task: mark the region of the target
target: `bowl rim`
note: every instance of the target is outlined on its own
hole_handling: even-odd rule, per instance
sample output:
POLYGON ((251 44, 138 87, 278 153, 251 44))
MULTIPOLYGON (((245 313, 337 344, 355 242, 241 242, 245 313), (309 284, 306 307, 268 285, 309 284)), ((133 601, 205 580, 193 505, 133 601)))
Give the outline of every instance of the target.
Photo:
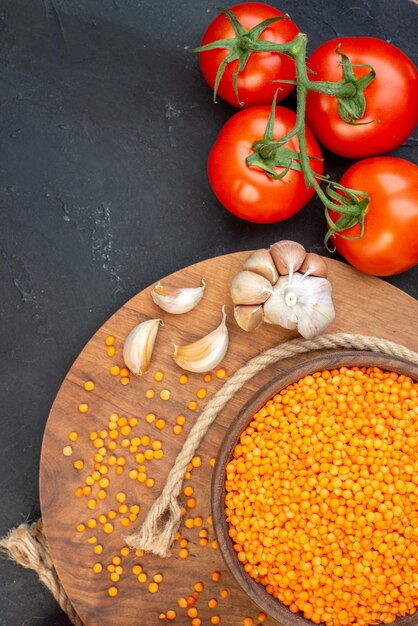
MULTIPOLYGON (((313 622, 304 617, 301 613, 292 613, 289 608, 267 592, 264 586, 258 583, 247 574, 238 560, 228 533, 228 526, 224 512, 225 486, 225 469, 232 456, 232 452, 242 432, 252 420, 253 415, 270 399, 286 387, 294 383, 303 377, 320 370, 344 367, 378 367, 385 370, 407 375, 418 381, 418 366, 404 359, 394 356, 366 351, 350 350, 335 350, 309 357, 274 376, 246 402, 228 428, 220 445, 216 459, 211 485, 211 509, 214 532, 223 558, 229 570, 240 587, 262 611, 285 626, 312 626, 313 622)), ((396 618, 394 622, 395 626, 412 626, 418 623, 418 611, 414 614, 396 618)))

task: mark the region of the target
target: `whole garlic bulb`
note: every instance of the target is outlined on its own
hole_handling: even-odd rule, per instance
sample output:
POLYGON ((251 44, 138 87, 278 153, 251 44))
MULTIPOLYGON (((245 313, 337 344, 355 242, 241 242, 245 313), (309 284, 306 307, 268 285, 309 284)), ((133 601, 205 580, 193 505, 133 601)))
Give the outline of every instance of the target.
POLYGON ((287 276, 281 277, 273 288, 273 293, 264 306, 264 321, 291 329, 297 328, 298 332, 306 339, 311 339, 320 334, 334 319, 335 313, 331 295, 332 287, 327 279, 313 276, 306 276, 299 273, 294 273, 290 284, 287 276))
POLYGON ((309 339, 319 335, 331 323, 335 316, 335 312, 332 300, 332 286, 326 277, 328 272, 325 260, 317 254, 307 252, 300 243, 285 240, 273 244, 269 250, 264 249, 255 251, 244 263, 244 268, 233 280, 231 286, 231 296, 235 305, 234 316, 239 326, 247 331, 258 328, 260 317, 265 323, 276 324, 288 329, 297 329, 302 336, 309 339))

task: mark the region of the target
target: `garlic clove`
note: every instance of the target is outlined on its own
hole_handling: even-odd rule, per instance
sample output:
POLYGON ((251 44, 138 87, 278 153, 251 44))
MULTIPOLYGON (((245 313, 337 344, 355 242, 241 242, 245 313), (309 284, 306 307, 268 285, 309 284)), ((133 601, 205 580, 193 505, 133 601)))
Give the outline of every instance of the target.
POLYGON ((269 251, 265 249, 260 249, 251 254, 245 262, 243 268, 244 270, 248 270, 256 273, 264 277, 273 285, 277 282, 279 275, 271 255, 269 251))
POLYGON ((335 311, 332 300, 332 287, 330 282, 326 279, 321 277, 309 276, 304 279, 302 284, 303 288, 302 292, 298 298, 298 302, 295 308, 298 321, 297 326, 299 333, 306 339, 311 339, 322 333, 325 329, 335 318, 335 311))
POLYGON ((239 305, 249 305, 262 304, 268 299, 272 292, 272 285, 265 277, 250 271, 245 270, 238 273, 234 278, 231 284, 231 296, 233 303, 239 305))
POLYGON ((173 357, 175 362, 184 370, 197 373, 201 373, 206 372, 216 367, 223 359, 227 351, 229 343, 229 335, 226 323, 226 317, 225 306, 222 309, 223 318, 219 326, 207 335, 196 341, 190 344, 179 346, 175 345, 173 357))
POLYGON ((305 258, 302 264, 298 271, 306 276, 308 275, 326 278, 328 274, 328 269, 327 264, 323 257, 317 254, 313 253, 307 253, 305 258))
POLYGON ((195 288, 176 288, 168 286, 164 286, 159 283, 155 286, 151 292, 151 296, 155 304, 168 313, 176 314, 180 314, 188 312, 195 308, 202 298, 205 290, 205 282, 202 278, 202 286, 195 288))
POLYGON ((123 358, 126 365, 133 374, 142 375, 146 373, 149 369, 152 354, 156 338, 159 328, 163 323, 161 319, 151 319, 143 322, 136 326, 129 334, 124 342, 123 353, 123 358))
POLYGON ((249 332, 255 330, 262 324, 263 320, 263 305, 236 305, 234 308, 234 316, 237 323, 239 327, 245 331, 249 332))
POLYGON ((274 288, 272 294, 263 307, 264 317, 264 321, 267 323, 278 325, 288 329, 295 329, 297 326, 297 318, 294 310, 285 303, 285 287, 288 283, 288 276, 280 277, 274 288))
POLYGON ((278 271, 280 275, 289 275, 291 278, 294 272, 298 271, 304 260, 306 255, 306 250, 302 245, 296 242, 288 240, 283 240, 271 245, 270 252, 278 271))

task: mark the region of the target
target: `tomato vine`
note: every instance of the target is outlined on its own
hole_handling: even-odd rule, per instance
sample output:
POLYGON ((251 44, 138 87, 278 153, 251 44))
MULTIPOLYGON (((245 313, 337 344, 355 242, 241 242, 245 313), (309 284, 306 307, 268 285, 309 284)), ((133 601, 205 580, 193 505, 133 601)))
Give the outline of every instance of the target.
POLYGON ((336 53, 340 55, 343 74, 342 80, 334 82, 309 80, 306 62, 307 35, 299 32, 291 41, 281 44, 258 38, 260 34, 273 22, 287 17, 273 17, 263 21, 248 31, 242 25, 230 9, 216 8, 220 12, 224 13, 230 22, 234 31, 235 37, 217 40, 190 50, 194 52, 203 52, 220 48, 230 50, 218 68, 214 88, 214 100, 225 69, 229 63, 237 61, 238 67, 233 76, 235 94, 240 105, 237 77, 244 70, 250 56, 253 52, 274 52, 284 54, 295 61, 296 81, 277 81, 295 84, 297 93, 296 123, 293 129, 283 137, 277 140, 273 138, 274 115, 277 92, 273 100, 270 115, 263 138, 252 143, 253 154, 247 158, 247 165, 264 171, 267 176, 273 179, 283 179, 289 169, 295 169, 303 172, 305 184, 308 188, 313 187, 324 205, 328 230, 325 237, 325 245, 329 248, 330 237, 337 235, 343 238, 358 239, 362 237, 364 232, 364 219, 370 199, 366 192, 347 188, 316 173, 312 170, 307 149, 305 127, 306 99, 309 91, 314 91, 337 98, 340 117, 346 124, 358 125, 365 112, 366 102, 364 91, 376 76, 373 67, 367 66, 369 72, 360 78, 355 77, 352 64, 347 56, 337 49, 336 53), (299 144, 299 151, 291 151, 284 146, 291 138, 296 136, 299 144), (360 225, 360 235, 355 237, 344 235, 344 231, 356 225, 360 225), (336 212, 341 216, 334 220, 330 213, 336 212), (284 172, 278 173, 274 167, 284 168, 284 172), (325 189, 321 186, 323 182, 327 183, 325 189))

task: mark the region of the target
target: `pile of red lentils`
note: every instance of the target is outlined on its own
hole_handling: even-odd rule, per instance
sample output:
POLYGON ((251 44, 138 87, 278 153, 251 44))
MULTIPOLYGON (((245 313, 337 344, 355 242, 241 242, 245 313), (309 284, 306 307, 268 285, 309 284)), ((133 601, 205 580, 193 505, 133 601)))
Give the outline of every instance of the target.
POLYGON ((343 368, 309 375, 283 390, 258 411, 242 434, 226 470, 226 516, 237 557, 248 574, 294 613, 300 612, 314 623, 332 626, 390 624, 398 617, 414 613, 418 606, 418 385, 406 376, 373 368, 343 368))
MULTIPOLYGON (((86 513, 75 527, 76 533, 84 537, 92 552, 91 568, 94 574, 108 577, 107 598, 115 598, 122 591, 121 584, 127 576, 133 577, 151 594, 157 594, 164 581, 164 573, 147 571, 142 559, 144 555, 143 550, 136 550, 133 555, 126 545, 115 551, 106 546, 106 538, 114 533, 120 526, 124 530, 137 520, 141 508, 140 503, 129 501, 129 481, 137 481, 151 490, 156 482, 150 474, 149 463, 164 457, 163 442, 156 434, 161 433, 168 427, 167 420, 151 410, 137 417, 129 417, 113 412, 104 421, 102 429, 91 430, 89 434, 90 458, 77 457, 79 434, 75 429, 68 434, 69 442, 63 448, 63 453, 72 463, 80 478, 79 483, 74 492, 75 497, 86 513), (118 491, 111 501, 110 488, 113 476, 127 476, 126 491, 118 491), (144 433, 144 426, 149 433, 155 428, 155 436, 144 433)), ((218 604, 226 602, 229 595, 228 588, 220 587, 221 573, 215 570, 206 581, 196 581, 189 596, 179 598, 176 607, 155 615, 155 623, 184 619, 192 626, 200 626, 202 622, 202 609, 212 625, 221 624, 221 619, 218 604)), ((202 458, 197 455, 191 459, 185 474, 183 521, 182 529, 176 536, 177 559, 188 559, 190 549, 190 533, 197 533, 192 542, 201 548, 209 546, 215 551, 219 548, 212 531, 212 517, 195 514, 198 503, 191 481, 193 472, 202 467, 202 458)), ((184 407, 184 413, 191 415, 202 408, 198 405, 205 400, 208 392, 207 385, 214 379, 222 382, 226 377, 226 369, 220 368, 214 372, 203 374, 201 384, 184 407)), ((150 376, 157 385, 157 391, 151 386, 144 391, 145 401, 152 401, 156 394, 162 400, 168 402, 173 394, 165 386, 164 372, 156 371, 150 376)), ((79 413, 89 418, 90 412, 88 394, 97 390, 94 380, 88 380, 83 383, 85 395, 82 402, 77 405, 79 413)), ((131 382, 129 369, 113 363, 109 368, 109 374, 125 386, 131 382)), ((170 428, 174 436, 181 436, 186 422, 186 415, 178 414, 170 428)), ((105 338, 105 351, 112 360, 116 355, 116 341, 112 335, 105 338)), ((242 621, 243 626, 250 626, 264 622, 267 616, 260 612, 256 618, 245 616, 242 621)), ((189 384, 189 376, 181 373, 177 382, 183 386, 189 384)), ((207 461, 210 470, 214 467, 215 460, 214 456, 207 461)))

